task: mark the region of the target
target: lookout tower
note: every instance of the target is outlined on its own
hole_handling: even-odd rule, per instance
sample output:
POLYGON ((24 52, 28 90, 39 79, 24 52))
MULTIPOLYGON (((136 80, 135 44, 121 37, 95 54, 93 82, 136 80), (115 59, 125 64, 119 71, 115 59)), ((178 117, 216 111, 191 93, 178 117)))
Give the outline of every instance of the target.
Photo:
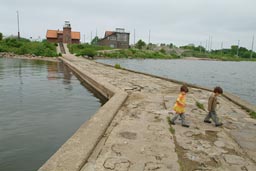
POLYGON ((71 44, 72 43, 71 34, 71 25, 69 21, 65 21, 63 28, 63 43, 66 43, 71 44))

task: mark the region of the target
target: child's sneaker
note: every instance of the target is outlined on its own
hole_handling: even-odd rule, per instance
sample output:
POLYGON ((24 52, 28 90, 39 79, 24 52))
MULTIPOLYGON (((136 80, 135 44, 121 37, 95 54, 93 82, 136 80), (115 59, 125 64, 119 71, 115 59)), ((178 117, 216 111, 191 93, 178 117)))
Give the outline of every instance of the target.
POLYGON ((171 125, 175 125, 175 121, 174 123, 171 119, 170 122, 171 125))
POLYGON ((205 123, 211 123, 211 121, 209 120, 204 120, 205 123))
POLYGON ((183 127, 189 127, 189 125, 187 124, 182 124, 183 127))
POLYGON ((214 125, 217 127, 219 127, 223 125, 223 123, 219 123, 214 125))

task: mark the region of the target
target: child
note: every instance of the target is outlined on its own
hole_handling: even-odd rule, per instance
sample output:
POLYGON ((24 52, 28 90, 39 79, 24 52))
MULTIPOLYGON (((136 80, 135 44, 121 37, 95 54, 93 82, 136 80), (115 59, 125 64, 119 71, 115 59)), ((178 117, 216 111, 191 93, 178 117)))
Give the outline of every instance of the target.
POLYGON ((186 98, 186 92, 187 94, 189 90, 188 90, 187 86, 183 85, 180 89, 180 93, 177 99, 173 108, 174 112, 175 110, 176 115, 172 118, 170 122, 171 122, 171 124, 175 125, 175 120, 180 116, 182 124, 182 126, 187 127, 189 127, 189 125, 185 123, 185 117, 184 112, 185 114, 186 98))
POLYGON ((221 94, 223 94, 223 91, 221 87, 215 87, 212 94, 209 98, 208 103, 208 110, 209 112, 207 116, 205 117, 204 122, 207 123, 211 123, 210 119, 212 119, 214 122, 216 127, 222 126, 223 124, 219 122, 216 112, 216 108, 218 103, 219 105, 217 97, 218 96, 221 94))

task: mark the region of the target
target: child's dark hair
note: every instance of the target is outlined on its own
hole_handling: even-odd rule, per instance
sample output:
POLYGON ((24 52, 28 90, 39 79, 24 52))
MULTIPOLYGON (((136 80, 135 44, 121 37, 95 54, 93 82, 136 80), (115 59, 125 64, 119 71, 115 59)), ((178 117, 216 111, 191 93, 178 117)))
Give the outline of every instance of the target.
POLYGON ((220 87, 215 87, 213 92, 216 93, 223 94, 223 89, 220 87))
POLYGON ((188 93, 189 91, 186 85, 182 85, 180 89, 180 92, 184 92, 188 93))

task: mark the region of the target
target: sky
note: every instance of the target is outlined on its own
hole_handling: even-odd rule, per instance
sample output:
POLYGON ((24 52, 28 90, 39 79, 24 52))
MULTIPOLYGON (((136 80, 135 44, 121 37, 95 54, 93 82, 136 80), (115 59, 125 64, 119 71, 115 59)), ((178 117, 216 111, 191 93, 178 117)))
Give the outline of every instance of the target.
POLYGON ((181 46, 190 44, 201 45, 207 48, 211 47, 213 49, 228 48, 232 45, 237 45, 251 49, 254 35, 256 40, 256 0, 0 0, 0 31, 4 36, 17 35, 19 25, 20 36, 34 40, 41 40, 46 38, 46 31, 49 29, 57 30, 57 29, 63 30, 64 21, 70 21, 72 30, 81 32, 81 42, 90 42, 92 37, 97 36, 103 39, 105 31, 113 31, 117 28, 124 28, 126 32, 130 32, 130 44, 134 44, 140 39, 148 43, 158 44, 163 43, 168 44, 172 43, 177 46, 181 46))

